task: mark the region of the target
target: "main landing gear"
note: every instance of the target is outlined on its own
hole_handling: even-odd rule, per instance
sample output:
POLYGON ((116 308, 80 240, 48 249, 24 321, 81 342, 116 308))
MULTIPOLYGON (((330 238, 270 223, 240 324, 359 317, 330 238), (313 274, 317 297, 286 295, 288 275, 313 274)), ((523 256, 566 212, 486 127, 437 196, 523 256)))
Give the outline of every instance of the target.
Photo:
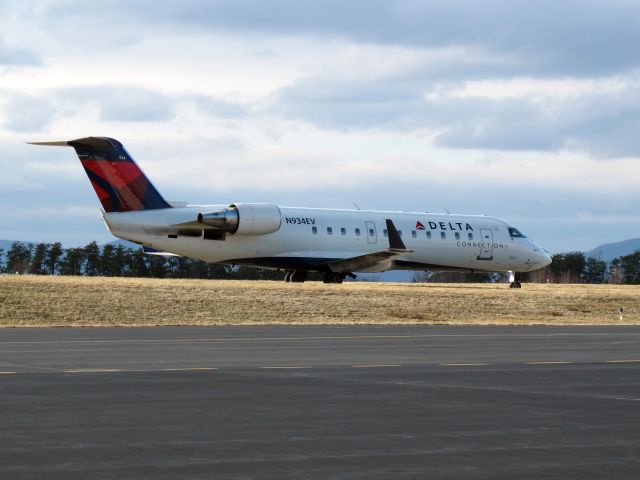
POLYGON ((323 283, 331 283, 340 284, 344 281, 347 276, 354 280, 356 279, 356 275, 350 272, 342 273, 344 272, 326 272, 323 277, 323 283))
MULTIPOLYGON (((323 278, 323 283, 332 284, 341 284, 345 279, 348 276, 355 280, 356 276, 354 274, 349 272, 345 273, 341 272, 325 272, 323 278)), ((308 276, 308 271, 296 271, 288 271, 285 276, 284 280, 287 282, 301 283, 306 281, 308 276)))
POLYGON ((307 278, 307 272, 305 271, 291 271, 286 273, 285 278, 285 282, 289 282, 300 283, 305 282, 307 278))
POLYGON ((332 284, 341 284, 344 280, 346 278, 346 274, 342 273, 330 272, 326 272, 323 277, 323 283, 332 284))
POLYGON ((519 272, 515 272, 515 274, 511 277, 513 278, 510 284, 510 288, 521 288, 521 282, 520 284, 521 277, 521 273, 519 272))

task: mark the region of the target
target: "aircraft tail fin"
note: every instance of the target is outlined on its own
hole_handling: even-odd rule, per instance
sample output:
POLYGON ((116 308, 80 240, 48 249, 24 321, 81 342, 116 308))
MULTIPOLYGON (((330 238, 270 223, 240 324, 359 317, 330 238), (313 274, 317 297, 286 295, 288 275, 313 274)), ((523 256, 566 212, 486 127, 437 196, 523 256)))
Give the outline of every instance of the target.
POLYGON ((119 212, 171 208, 171 206, 160 194, 131 157, 120 142, 112 138, 104 137, 87 137, 69 141, 47 142, 28 142, 36 145, 69 146, 74 148, 82 164, 103 207, 106 212, 119 212))

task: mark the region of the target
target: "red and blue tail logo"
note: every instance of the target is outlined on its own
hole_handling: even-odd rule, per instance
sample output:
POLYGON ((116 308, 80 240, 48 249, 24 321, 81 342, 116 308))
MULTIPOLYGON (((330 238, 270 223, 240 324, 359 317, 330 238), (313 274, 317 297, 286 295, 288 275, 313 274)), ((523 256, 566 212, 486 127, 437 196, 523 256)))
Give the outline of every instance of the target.
POLYGON ((89 137, 65 142, 74 148, 81 162, 103 207, 106 212, 122 212, 155 209, 170 208, 170 206, 159 193, 126 151, 121 143, 114 139, 105 137, 89 137))

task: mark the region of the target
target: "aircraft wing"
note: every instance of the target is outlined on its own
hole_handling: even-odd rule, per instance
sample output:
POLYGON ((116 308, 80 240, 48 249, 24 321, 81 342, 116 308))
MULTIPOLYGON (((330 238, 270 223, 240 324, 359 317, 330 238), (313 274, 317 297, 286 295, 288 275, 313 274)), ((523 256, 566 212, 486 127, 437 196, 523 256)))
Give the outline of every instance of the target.
POLYGON ((146 254, 150 255, 163 256, 168 256, 166 257, 172 256, 176 257, 180 256, 172 253, 160 251, 156 249, 149 247, 143 245, 143 252, 146 254))
POLYGON ((410 253, 412 250, 403 250, 389 249, 387 250, 331 262, 326 265, 333 272, 365 272, 367 271, 378 272, 387 270, 391 268, 395 259, 400 258, 410 253))
POLYGON ((397 231, 393 223, 390 219, 386 219, 389 242, 389 248, 385 250, 363 255, 339 260, 328 263, 327 266, 332 272, 377 271, 384 271, 391 268, 395 259, 401 258, 413 252, 407 249, 397 231))

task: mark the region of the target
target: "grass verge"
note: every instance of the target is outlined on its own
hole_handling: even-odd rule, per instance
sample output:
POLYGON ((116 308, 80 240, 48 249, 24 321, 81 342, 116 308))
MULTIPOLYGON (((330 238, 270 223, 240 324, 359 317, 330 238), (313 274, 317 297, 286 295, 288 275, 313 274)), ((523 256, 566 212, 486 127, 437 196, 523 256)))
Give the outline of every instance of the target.
POLYGON ((640 324, 640 286, 602 285, 555 285, 525 284, 522 289, 510 289, 507 284, 426 284, 348 283, 340 285, 327 285, 315 282, 298 283, 244 281, 167 280, 151 279, 24 276, 1 276, 0 281, 0 327, 70 326, 236 325, 243 324, 382 324, 386 324, 587 325, 640 324), (620 306, 625 312, 622 322, 619 317, 620 306))

